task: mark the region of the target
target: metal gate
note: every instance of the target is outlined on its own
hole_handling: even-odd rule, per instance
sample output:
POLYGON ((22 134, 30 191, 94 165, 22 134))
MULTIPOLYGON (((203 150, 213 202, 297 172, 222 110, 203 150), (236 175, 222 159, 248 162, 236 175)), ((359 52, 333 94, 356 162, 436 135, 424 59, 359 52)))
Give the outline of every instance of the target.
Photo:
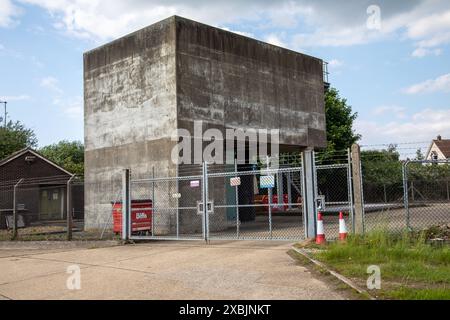
POLYGON ((192 176, 186 176, 144 179, 130 180, 130 191, 132 200, 143 200, 148 199, 152 201, 150 230, 144 231, 133 231, 133 221, 129 221, 131 234, 130 239, 150 239, 173 240, 181 239, 186 240, 200 240, 205 239, 206 233, 206 222, 204 213, 201 205, 204 201, 205 187, 204 180, 202 175, 196 175, 192 176))
POLYGON ((316 174, 316 188, 317 210, 322 213, 324 224, 325 234, 327 238, 337 238, 339 234, 339 213, 342 212, 347 225, 348 231, 353 231, 354 221, 354 210, 353 199, 352 180, 350 163, 344 164, 317 165, 315 170, 316 174))
POLYGON ((134 212, 129 222, 130 239, 191 240, 295 240, 305 239, 303 204, 303 181, 301 167, 270 169, 260 169, 246 166, 203 165, 201 174, 162 178, 134 179, 130 180, 130 201, 152 201, 152 221, 150 230, 141 231, 133 230, 133 219, 138 217, 134 212))

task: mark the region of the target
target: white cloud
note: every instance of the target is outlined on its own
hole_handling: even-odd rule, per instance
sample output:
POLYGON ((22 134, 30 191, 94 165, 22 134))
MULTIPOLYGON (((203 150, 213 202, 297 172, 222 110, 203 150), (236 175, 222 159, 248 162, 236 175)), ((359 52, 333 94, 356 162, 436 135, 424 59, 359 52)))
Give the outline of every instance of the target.
POLYGON ((83 114, 83 101, 81 96, 75 96, 73 97, 55 97, 53 100, 53 105, 57 106, 59 110, 63 112, 64 114, 70 118, 74 119, 78 119, 82 118, 83 114))
POLYGON ((362 144, 368 144, 377 143, 389 141, 394 142, 406 142, 427 141, 440 134, 445 137, 450 137, 450 121, 447 120, 450 118, 450 109, 433 109, 429 108, 414 114, 407 120, 392 121, 387 123, 379 123, 374 121, 360 120, 356 120, 355 126, 356 132, 362 134, 362 144))
POLYGON ((114 1, 102 0, 90 1, 82 0, 20 0, 25 3, 37 5, 49 11, 55 21, 55 27, 77 37, 88 38, 98 41, 103 41, 118 37, 176 14, 213 25, 220 25, 240 21, 245 17, 246 21, 255 21, 258 17, 257 12, 263 7, 269 10, 277 5, 267 1, 244 1, 232 0, 225 2, 211 2, 206 0, 192 1, 171 0, 167 1, 145 0, 114 1))
POLYGON ((8 27, 12 26, 16 23, 13 19, 18 16, 21 12, 21 10, 10 1, 12 0, 0 0, 0 27, 8 27))
POLYGON ((341 60, 335 59, 333 59, 328 62, 329 67, 334 68, 338 68, 342 66, 343 66, 343 62, 341 60))
POLYGON ((272 33, 268 35, 264 38, 265 43, 266 42, 277 46, 283 47, 286 47, 286 45, 284 41, 277 35, 273 33, 272 33))
POLYGON ((74 119, 78 119, 82 118, 83 114, 83 101, 81 96, 69 96, 65 94, 63 89, 60 88, 59 80, 52 76, 48 76, 41 79, 40 83, 41 87, 45 88, 51 91, 52 95, 52 103, 62 112, 67 116, 74 119))
POLYGON ((113 1, 101 0, 89 1, 83 0, 19 0, 23 2, 37 5, 48 10, 55 20, 55 26, 72 35, 103 41, 112 39, 175 14, 214 25, 238 24, 249 25, 249 29, 258 28, 261 32, 267 29, 290 30, 290 39, 283 39, 270 34, 262 36, 275 43, 295 49, 317 46, 348 46, 376 41, 393 35, 414 41, 416 49, 421 48, 413 56, 423 56, 429 52, 424 49, 435 48, 450 41, 449 28, 450 5, 447 0, 421 0, 399 1, 381 0, 377 1, 381 11, 381 30, 371 30, 367 28, 367 21, 370 16, 367 12, 370 1, 351 0, 343 1, 324 0, 320 1, 304 0, 282 0, 278 1, 260 0, 213 2, 205 0, 170 0, 166 1, 146 0, 113 1), (302 33, 294 31, 301 23, 302 33))
POLYGON ((17 96, 0 96, 0 100, 3 101, 11 102, 12 101, 18 101, 29 100, 30 98, 30 96, 26 95, 19 95, 17 96))
POLYGON ((429 49, 422 47, 418 47, 411 54, 413 57, 420 58, 431 55, 438 56, 442 54, 442 49, 429 49))
POLYGON ((227 31, 231 32, 244 36, 253 38, 255 37, 252 33, 241 31, 234 30, 227 27, 225 27, 217 26, 217 27, 227 31))
POLYGON ((406 112, 405 114, 406 109, 405 107, 394 105, 382 105, 384 106, 380 106, 373 109, 372 114, 377 116, 381 116, 387 114, 392 115, 398 118, 405 118, 406 116, 406 112))
POLYGON ((59 81, 55 78, 51 76, 46 76, 48 77, 45 77, 40 80, 40 86, 54 92, 55 93, 59 95, 60 95, 63 93, 62 89, 60 89, 59 85, 59 81))
POLYGON ((450 73, 438 77, 435 79, 430 79, 420 83, 413 85, 403 90, 405 93, 410 94, 428 93, 439 92, 450 92, 450 73))

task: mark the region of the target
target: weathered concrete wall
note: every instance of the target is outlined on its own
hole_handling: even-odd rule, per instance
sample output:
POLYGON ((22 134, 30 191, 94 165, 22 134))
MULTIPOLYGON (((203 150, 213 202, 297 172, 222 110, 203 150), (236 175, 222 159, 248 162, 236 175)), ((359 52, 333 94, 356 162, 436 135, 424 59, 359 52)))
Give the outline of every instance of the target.
POLYGON ((86 53, 84 57, 85 142, 86 149, 85 158, 85 178, 86 186, 85 206, 86 228, 98 228, 104 225, 111 213, 111 202, 117 199, 121 189, 121 173, 123 168, 131 168, 133 177, 138 178, 149 177, 153 166, 160 176, 174 172, 175 168, 170 159, 170 152, 174 143, 170 139, 170 135, 176 128, 176 99, 175 34, 173 18, 170 18, 101 47, 86 53))
POLYGON ((206 127, 229 128, 280 129, 280 144, 293 145, 300 147, 324 147, 326 143, 322 60, 268 44, 176 16, 177 42, 177 89, 178 127, 191 129, 193 120, 204 120, 206 127))

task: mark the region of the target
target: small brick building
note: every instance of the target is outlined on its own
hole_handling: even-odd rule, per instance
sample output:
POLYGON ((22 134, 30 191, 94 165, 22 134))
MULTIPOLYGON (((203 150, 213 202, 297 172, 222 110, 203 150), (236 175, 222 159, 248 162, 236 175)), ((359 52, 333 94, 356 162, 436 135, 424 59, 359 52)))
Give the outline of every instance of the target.
MULTIPOLYGON (((19 215, 23 215, 26 224, 39 220, 60 220, 66 218, 67 210, 67 181, 74 175, 30 148, 25 148, 0 161, 0 228, 6 228, 6 216, 13 213, 14 186, 17 185, 16 190, 16 207, 19 215)), ((76 188, 77 192, 71 192, 74 211, 83 214, 83 192, 82 188, 76 188)))

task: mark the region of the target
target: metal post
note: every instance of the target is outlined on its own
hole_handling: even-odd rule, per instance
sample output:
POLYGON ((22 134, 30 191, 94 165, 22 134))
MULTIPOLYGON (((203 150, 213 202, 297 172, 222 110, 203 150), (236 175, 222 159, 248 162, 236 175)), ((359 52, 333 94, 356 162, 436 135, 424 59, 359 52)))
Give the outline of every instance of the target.
POLYGON ((349 147, 347 151, 348 153, 347 176, 348 188, 349 208, 350 217, 352 225, 352 233, 355 233, 354 213, 353 192, 353 187, 351 169, 351 154, 350 149, 349 147))
POLYGON ((409 214, 410 216, 409 209, 409 194, 408 189, 407 170, 407 166, 409 162, 407 161, 403 164, 402 168, 403 182, 404 196, 403 194, 404 200, 404 205, 406 213, 406 224, 408 231, 410 228, 410 219, 409 214))
POLYGON ((309 238, 314 238, 316 235, 316 219, 317 215, 316 194, 316 186, 315 161, 314 151, 312 149, 308 149, 302 152, 302 166, 303 192, 303 206, 304 206, 306 237, 309 238))
POLYGON ((131 210, 130 187, 130 169, 124 169, 122 179, 122 240, 128 240, 131 232, 129 229, 131 218, 131 210))
POLYGON ((71 193, 71 184, 72 180, 76 177, 73 174, 67 182, 67 191, 66 189, 67 197, 67 208, 66 212, 67 230, 67 240, 70 241, 72 240, 72 232, 73 220, 71 206, 72 208, 71 193))
POLYGON ((287 172, 287 185, 288 203, 288 208, 291 209, 292 209, 292 188, 291 184, 292 182, 291 175, 291 171, 287 172))
POLYGON ((268 211, 269 225, 269 229, 270 239, 272 239, 272 207, 271 209, 272 201, 272 188, 268 188, 268 211))
POLYGON ((4 105, 4 128, 6 128, 7 124, 7 101, 0 101, 0 103, 3 103, 4 105))
MULTIPOLYGON (((240 232, 240 228, 239 209, 239 202, 238 189, 238 185, 236 185, 235 188, 235 194, 236 212, 236 224, 237 238, 239 238, 240 232)), ((234 168, 236 177, 238 176, 237 165, 237 159, 235 159, 234 162, 234 168)))
MULTIPOLYGON (((175 200, 176 202, 176 238, 179 239, 179 202, 180 198, 177 197, 175 200)), ((175 179, 176 187, 176 192, 178 195, 179 191, 179 179, 178 164, 176 167, 176 181, 175 179)))
POLYGON ((384 198, 384 202, 387 203, 387 195, 386 188, 386 184, 383 184, 384 198))
POLYGON ((283 206, 284 198, 283 200, 284 193, 283 182, 283 178, 282 173, 278 172, 277 175, 277 200, 279 208, 281 209, 283 206))
MULTIPOLYGON (((272 202, 272 188, 268 188, 268 212, 269 224, 269 228, 270 240, 272 237, 272 210, 271 206, 272 202)), ((270 164, 270 157, 268 156, 266 156, 266 163, 267 175, 269 174, 270 164)))
POLYGON ((155 172, 154 167, 152 167, 152 209, 151 222, 151 226, 152 238, 154 235, 155 215, 155 210, 156 212, 155 205, 155 184, 154 186, 155 172))
POLYGON ((450 192, 449 187, 449 183, 448 179, 446 183, 447 189, 447 200, 450 201, 450 193, 449 190, 450 192))
POLYGON ((202 202, 203 200, 203 210, 204 236, 204 240, 207 242, 209 238, 209 228, 208 209, 207 207, 208 203, 208 191, 207 170, 207 163, 203 161, 203 189, 202 187, 203 193, 203 197, 202 202))
POLYGON ((18 186, 22 183, 23 179, 22 177, 14 186, 13 191, 13 233, 12 238, 14 241, 17 237, 17 210, 16 201, 17 203, 16 194, 16 190, 18 186))

